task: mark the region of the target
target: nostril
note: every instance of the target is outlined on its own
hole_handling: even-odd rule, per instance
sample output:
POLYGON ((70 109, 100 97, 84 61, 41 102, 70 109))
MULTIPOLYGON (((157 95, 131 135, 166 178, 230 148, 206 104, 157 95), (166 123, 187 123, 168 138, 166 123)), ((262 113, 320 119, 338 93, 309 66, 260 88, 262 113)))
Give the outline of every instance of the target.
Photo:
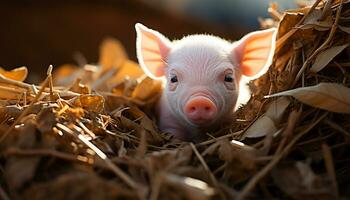
POLYGON ((208 111, 212 110, 211 109, 209 106, 205 106, 205 110, 208 111))
POLYGON ((194 112, 196 109, 193 105, 190 109, 191 112, 194 112))

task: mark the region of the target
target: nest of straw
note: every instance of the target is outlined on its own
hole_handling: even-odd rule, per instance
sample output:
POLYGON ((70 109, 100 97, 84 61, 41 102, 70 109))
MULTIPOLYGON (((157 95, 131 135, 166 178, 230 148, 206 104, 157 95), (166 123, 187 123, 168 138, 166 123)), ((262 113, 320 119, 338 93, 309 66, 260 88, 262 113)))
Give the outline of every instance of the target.
POLYGON ((135 62, 129 60, 121 44, 113 39, 107 39, 101 44, 99 65, 63 65, 52 74, 52 67, 48 68, 47 78, 39 85, 33 85, 23 82, 28 72, 24 66, 11 71, 0 70, 0 175, 0 198, 5 199, 175 199, 332 199, 349 197, 350 177, 349 141, 350 137, 350 83, 349 79, 350 65, 350 1, 322 1, 318 0, 312 5, 280 13, 275 3, 269 8, 272 18, 260 20, 263 27, 279 26, 274 62, 267 74, 251 83, 252 97, 247 104, 237 111, 237 120, 227 127, 208 134, 207 139, 196 144, 179 141, 166 133, 159 132, 152 109, 161 91, 161 84, 145 76, 135 62))

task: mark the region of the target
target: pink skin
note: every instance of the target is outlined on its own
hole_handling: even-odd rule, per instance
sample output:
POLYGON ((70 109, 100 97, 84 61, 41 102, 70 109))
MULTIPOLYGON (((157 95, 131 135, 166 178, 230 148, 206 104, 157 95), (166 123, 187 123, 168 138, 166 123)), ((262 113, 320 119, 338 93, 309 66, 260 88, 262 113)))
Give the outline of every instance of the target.
POLYGON ((157 105, 158 124, 161 131, 171 133, 177 138, 183 140, 196 140, 208 130, 233 121, 232 115, 238 98, 240 81, 243 76, 247 79, 253 79, 258 77, 265 73, 271 63, 275 46, 276 29, 253 32, 247 35, 237 42, 231 43, 218 37, 206 35, 193 35, 185 37, 180 40, 171 42, 158 32, 150 29, 140 24, 136 24, 137 38, 137 54, 140 65, 147 75, 153 78, 160 79, 164 79, 166 82, 162 95, 157 105))

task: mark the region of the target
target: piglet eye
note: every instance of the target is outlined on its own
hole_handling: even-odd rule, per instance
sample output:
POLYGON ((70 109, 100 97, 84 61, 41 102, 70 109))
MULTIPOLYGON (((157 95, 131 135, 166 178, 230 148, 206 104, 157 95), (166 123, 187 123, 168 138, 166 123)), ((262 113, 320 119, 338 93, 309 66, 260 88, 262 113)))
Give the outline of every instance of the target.
POLYGON ((233 74, 229 73, 230 74, 226 74, 224 80, 226 82, 233 82, 233 74))
POLYGON ((175 83, 178 82, 178 79, 176 75, 171 75, 170 81, 171 83, 175 83))

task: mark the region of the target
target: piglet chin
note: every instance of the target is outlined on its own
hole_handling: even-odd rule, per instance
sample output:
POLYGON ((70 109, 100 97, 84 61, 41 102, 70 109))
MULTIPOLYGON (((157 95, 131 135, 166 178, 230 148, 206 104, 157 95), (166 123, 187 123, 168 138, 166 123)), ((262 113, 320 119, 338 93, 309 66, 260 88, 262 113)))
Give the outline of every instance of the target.
POLYGON ((184 112, 188 120, 192 123, 199 126, 205 126, 211 124, 214 120, 217 114, 218 109, 214 102, 210 99, 204 96, 194 96, 187 101, 184 107, 184 112))

